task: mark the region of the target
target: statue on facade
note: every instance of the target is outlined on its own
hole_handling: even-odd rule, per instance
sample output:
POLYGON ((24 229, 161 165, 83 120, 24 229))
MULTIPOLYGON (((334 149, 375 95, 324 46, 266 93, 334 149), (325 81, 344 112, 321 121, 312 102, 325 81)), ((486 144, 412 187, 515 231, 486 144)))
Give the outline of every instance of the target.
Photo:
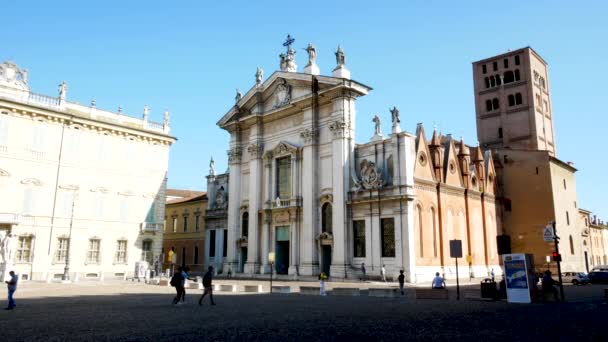
POLYGON ((310 43, 309 43, 306 49, 305 50, 308 54, 309 60, 307 66, 315 65, 316 63, 317 52, 315 46, 310 43))
POLYGON ((5 240, 7 239, 8 235, 8 233, 4 231, 0 231, 0 255, 2 258, 2 263, 5 263, 7 258, 5 246, 5 240))
POLYGON ((279 55, 280 59, 280 70, 286 72, 297 72, 297 66, 295 62, 295 50, 291 46, 296 40, 289 35, 288 35, 285 42, 282 44, 287 48, 286 53, 282 53, 279 55))
POLYGON ((374 115, 374 117, 372 121, 375 123, 375 136, 382 136, 381 129, 381 121, 378 115, 374 115))
POLYGON ((170 114, 169 110, 165 110, 164 115, 164 126, 168 126, 170 121, 170 114))
POLYGON ((58 87, 59 87, 59 97, 61 101, 65 101, 66 100, 67 92, 67 84, 64 80, 58 87))
POLYGON ((149 113, 149 108, 146 104, 144 107, 143 114, 143 121, 148 121, 149 113))
POLYGON ((339 68, 345 65, 345 55, 340 45, 338 45, 338 48, 336 52, 335 52, 337 67, 335 68, 339 68))
POLYGON ((22 69, 20 75, 21 73, 21 79, 24 84, 27 84, 28 82, 28 70, 26 69, 22 69))
POLYGON ((263 69, 259 67, 257 67, 256 74, 255 73, 256 81, 256 85, 261 85, 263 81, 263 69))
POLYGON ((287 70, 286 55, 283 53, 282 53, 279 55, 280 59, 280 69, 281 71, 285 71, 287 70))
POLYGON ((360 169, 361 181, 356 184, 359 188, 362 188, 368 190, 381 188, 384 183, 380 172, 376 167, 375 163, 367 160, 368 159, 363 159, 360 164, 360 169))
POLYGON ((401 132, 400 123, 399 111, 395 105, 392 109, 389 109, 391 114, 392 122, 392 133, 397 133, 401 132))
POLYGON ((237 88, 236 90, 235 103, 237 103, 241 100, 242 96, 242 95, 239 89, 237 88))
POLYGON ((14 234, 11 234, 7 232, 3 238, 0 242, 1 255, 2 257, 3 263, 10 264, 12 264, 14 259, 15 243, 14 234))
POLYGON ((215 164, 212 156, 209 164, 210 169, 209 172, 210 177, 215 175, 215 164))

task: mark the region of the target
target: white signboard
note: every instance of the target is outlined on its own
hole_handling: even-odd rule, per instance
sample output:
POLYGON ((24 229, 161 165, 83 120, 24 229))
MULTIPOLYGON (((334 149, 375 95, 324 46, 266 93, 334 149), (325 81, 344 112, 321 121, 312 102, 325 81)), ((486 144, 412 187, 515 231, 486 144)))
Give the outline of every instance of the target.
POLYGON ((528 270, 532 266, 529 265, 525 254, 505 254, 503 257, 503 263, 505 270, 505 278, 508 303, 531 303, 530 291, 531 283, 533 281, 530 276, 528 270))
POLYGON ((544 228, 543 233, 543 237, 545 242, 554 242, 553 226, 548 226, 544 228))

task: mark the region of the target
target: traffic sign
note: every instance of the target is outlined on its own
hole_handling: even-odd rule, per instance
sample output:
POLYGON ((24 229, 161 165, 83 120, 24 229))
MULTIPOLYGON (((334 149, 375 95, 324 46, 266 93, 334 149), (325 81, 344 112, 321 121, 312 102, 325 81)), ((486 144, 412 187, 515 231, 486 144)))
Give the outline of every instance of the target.
POLYGON ((545 242, 554 242, 553 226, 548 226, 544 228, 543 233, 543 237, 545 242))

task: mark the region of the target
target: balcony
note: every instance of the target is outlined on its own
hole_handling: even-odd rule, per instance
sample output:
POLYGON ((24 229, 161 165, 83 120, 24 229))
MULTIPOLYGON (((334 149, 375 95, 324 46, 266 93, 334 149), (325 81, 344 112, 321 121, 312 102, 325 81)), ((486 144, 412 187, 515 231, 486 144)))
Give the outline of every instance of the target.
POLYGON ((278 208, 286 208, 290 206, 290 200, 287 199, 285 200, 277 198, 276 200, 272 201, 272 207, 273 209, 278 208))
POLYGON ((143 222, 140 227, 141 229, 141 233, 153 233, 151 234, 159 233, 163 233, 164 231, 164 223, 159 223, 143 222))
POLYGON ((0 213, 0 223, 5 224, 19 224, 21 221, 21 217, 19 214, 9 213, 0 213))

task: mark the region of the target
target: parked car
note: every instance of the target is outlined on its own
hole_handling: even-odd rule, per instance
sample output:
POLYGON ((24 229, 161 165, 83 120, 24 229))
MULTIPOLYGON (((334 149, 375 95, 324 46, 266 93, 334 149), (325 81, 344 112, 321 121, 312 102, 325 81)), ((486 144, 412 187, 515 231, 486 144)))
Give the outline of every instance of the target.
POLYGON ((567 283, 571 283, 574 285, 585 285, 589 283, 589 279, 587 275, 585 273, 579 272, 565 272, 563 273, 562 274, 562 281, 565 285, 567 283))
POLYGON ((597 267, 593 269, 592 269, 590 273, 588 274, 589 280, 592 284, 607 283, 608 283, 608 267, 597 267))

